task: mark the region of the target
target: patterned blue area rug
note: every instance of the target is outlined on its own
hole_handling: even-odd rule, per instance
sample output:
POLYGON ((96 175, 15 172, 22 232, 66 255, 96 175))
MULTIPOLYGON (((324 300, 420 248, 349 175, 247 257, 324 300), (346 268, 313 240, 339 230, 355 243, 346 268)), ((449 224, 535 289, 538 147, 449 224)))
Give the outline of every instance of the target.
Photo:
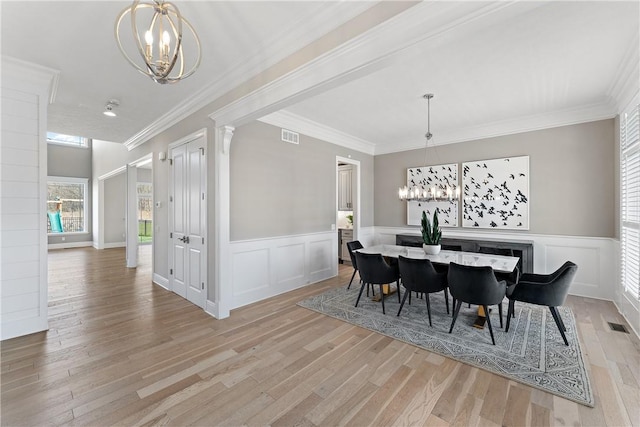
MULTIPOLYGON (((414 297, 410 306, 406 303, 400 316, 396 316, 399 306, 397 294, 385 298, 386 315, 382 314, 381 303, 372 301, 363 294, 358 307, 354 306, 360 286, 354 285, 351 290, 336 288, 302 301, 298 305, 388 336, 439 354, 551 393, 590 407, 594 406, 593 395, 577 335, 574 316, 569 308, 563 306, 559 309, 567 330, 569 346, 565 346, 548 308, 521 303, 515 304, 515 314, 507 334, 500 326, 497 307, 490 313, 496 344, 492 345, 489 330, 472 327, 477 313, 476 307, 463 304, 452 334, 447 333, 451 323, 451 316, 447 315, 443 293, 430 295, 433 328, 429 326, 425 301, 414 297)), ((503 303, 505 326, 507 303, 503 303)))

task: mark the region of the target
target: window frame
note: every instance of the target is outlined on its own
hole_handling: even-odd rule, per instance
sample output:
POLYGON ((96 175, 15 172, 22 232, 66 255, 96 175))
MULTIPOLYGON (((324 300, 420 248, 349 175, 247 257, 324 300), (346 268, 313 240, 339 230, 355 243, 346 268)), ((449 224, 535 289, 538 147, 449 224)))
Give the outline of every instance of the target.
MULTIPOLYGON (((620 293, 634 306, 636 310, 640 309, 640 287, 637 283, 636 295, 626 285, 634 280, 632 276, 638 274, 638 265, 627 266, 626 263, 637 259, 640 254, 640 242, 627 242, 627 239, 632 239, 637 236, 640 229, 640 219, 627 217, 630 211, 633 216, 637 216, 640 207, 635 206, 635 211, 629 204, 629 197, 626 191, 631 190, 639 191, 640 184, 636 181, 631 183, 631 187, 627 188, 630 179, 640 174, 640 164, 637 159, 640 149, 640 94, 636 94, 632 101, 620 114, 620 156, 619 160, 620 174, 620 259, 619 263, 620 271, 620 293), (627 257, 625 253, 629 244, 635 251, 634 257, 627 257), (630 142, 626 141, 629 137, 628 129, 633 129, 636 137, 630 142), (635 123, 629 123, 628 119, 629 115, 633 116, 635 123), (629 163, 628 159, 635 155, 635 162, 629 163)), ((638 194, 635 199, 631 198, 638 204, 638 194)), ((634 279, 640 281, 640 276, 634 279)))
MULTIPOLYGON (((47 188, 50 183, 75 184, 84 184, 83 198, 84 202, 83 211, 84 212, 83 219, 83 231, 75 231, 51 232, 47 232, 47 236, 56 236, 77 235, 90 234, 88 227, 88 222, 89 216, 88 212, 89 200, 89 179, 87 178, 52 176, 47 176, 47 188)), ((49 212, 48 203, 48 199, 47 202, 46 212, 49 212)))

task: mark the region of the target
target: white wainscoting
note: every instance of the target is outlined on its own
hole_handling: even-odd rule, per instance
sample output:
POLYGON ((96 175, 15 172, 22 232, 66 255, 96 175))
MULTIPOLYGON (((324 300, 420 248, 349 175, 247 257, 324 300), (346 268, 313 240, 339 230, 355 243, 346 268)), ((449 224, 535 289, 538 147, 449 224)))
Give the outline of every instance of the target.
POLYGON ((81 242, 74 242, 56 243, 48 244, 48 247, 47 245, 48 250, 63 249, 71 248, 88 247, 93 247, 94 245, 92 241, 83 241, 81 242))
POLYGON ((333 277, 337 274, 337 231, 310 234, 231 242, 230 246, 232 299, 231 308, 236 308, 301 287, 333 277))
MULTIPOLYGON (((578 265, 578 270, 569 294, 615 301, 620 282, 617 265, 618 259, 615 248, 615 240, 610 238, 546 235, 500 232, 493 233, 481 232, 474 230, 454 230, 444 229, 443 237, 506 239, 511 240, 526 240, 533 241, 534 249, 534 272, 542 274, 551 273, 569 259, 578 265)), ((397 227, 376 227, 374 243, 379 244, 395 244, 395 234, 412 234, 419 235, 419 228, 397 227)))

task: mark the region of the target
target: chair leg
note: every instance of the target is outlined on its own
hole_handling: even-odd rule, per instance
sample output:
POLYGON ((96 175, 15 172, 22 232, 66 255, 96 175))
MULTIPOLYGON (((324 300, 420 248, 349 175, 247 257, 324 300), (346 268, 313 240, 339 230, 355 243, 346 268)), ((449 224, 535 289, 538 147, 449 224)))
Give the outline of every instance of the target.
POLYGON ((445 299, 447 314, 450 314, 449 306, 449 302, 448 291, 445 287, 444 291, 445 299))
POLYGON ((347 289, 350 289, 350 287, 357 271, 355 268, 354 270, 349 283, 347 289))
POLYGON ((399 303, 401 302, 400 293, 400 285, 399 281, 396 281, 396 285, 398 297, 398 301, 399 303))
POLYGON ((486 321, 488 326, 492 341, 493 345, 495 345, 495 341, 491 323, 489 313, 488 307, 487 305, 483 305, 483 307, 485 311, 486 314, 487 312, 486 321))
POLYGON ((425 299, 426 301, 427 311, 428 313, 429 325, 432 326, 432 322, 430 308, 430 302, 429 293, 426 293, 425 299))
POLYGON ((509 300, 508 306, 507 319, 506 325, 505 332, 508 332, 509 330, 511 318, 514 317, 514 308, 515 300, 509 300))
MULTIPOLYGON (((368 284, 367 284, 363 282, 360 289, 357 300, 355 306, 356 307, 357 307, 362 294, 365 287, 366 285, 367 287, 367 292, 368 290, 368 284)), ((367 293, 368 295, 368 292, 367 293)))
POLYGON ((383 286, 384 285, 380 284, 380 297, 382 304, 383 314, 386 314, 385 310, 385 306, 384 299, 385 299, 383 291, 383 286))
POLYGON ((549 307, 556 324, 559 330, 564 341, 565 345, 569 346, 565 333, 562 320, 558 312, 557 311, 556 307, 549 307))
POLYGON ((449 332, 450 334, 452 331, 454 326, 460 309, 462 302, 463 301, 459 300, 456 303, 455 308, 453 311, 453 317, 449 332))
POLYGON ((409 295, 410 298, 411 291, 410 290, 405 288, 406 290, 397 314, 397 316, 400 316, 401 311, 404 305, 408 295, 409 295))
POLYGON ((499 312, 500 324, 500 328, 503 328, 503 316, 502 303, 500 303, 498 304, 499 312))

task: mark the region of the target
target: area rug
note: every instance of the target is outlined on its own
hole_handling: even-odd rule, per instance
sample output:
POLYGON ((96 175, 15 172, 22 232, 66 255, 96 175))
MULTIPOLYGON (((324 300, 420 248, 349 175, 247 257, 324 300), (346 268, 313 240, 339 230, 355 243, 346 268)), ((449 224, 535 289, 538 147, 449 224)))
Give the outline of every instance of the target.
MULTIPOLYGON (((490 315, 497 345, 492 345, 489 330, 472 327, 477 313, 476 307, 463 304, 452 334, 447 333, 451 323, 451 316, 447 315, 443 293, 432 294, 430 301, 433 327, 429 326, 425 301, 414 296, 411 304, 406 303, 400 316, 396 317, 399 307, 397 295, 385 297, 386 315, 382 313, 381 303, 373 301, 363 294, 358 307, 354 306, 360 286, 352 286, 351 290, 335 288, 299 302, 298 305, 405 342, 548 392, 590 407, 594 406, 593 395, 578 339, 573 313, 566 307, 558 308, 567 329, 566 335, 570 346, 565 345, 548 308, 517 302, 508 334, 499 325, 498 309, 494 309, 490 315)), ((504 306, 504 321, 506 326, 507 299, 504 306)))

